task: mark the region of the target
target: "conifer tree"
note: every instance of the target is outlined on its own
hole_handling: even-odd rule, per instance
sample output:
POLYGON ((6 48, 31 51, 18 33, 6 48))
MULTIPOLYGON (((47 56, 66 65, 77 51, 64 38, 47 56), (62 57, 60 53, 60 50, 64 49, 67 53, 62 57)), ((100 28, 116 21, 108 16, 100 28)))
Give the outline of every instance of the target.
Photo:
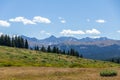
POLYGON ((49 45, 47 48, 47 52, 51 52, 51 47, 49 45))
POLYGON ((64 49, 62 52, 62 54, 66 54, 64 49))
POLYGON ((0 38, 0 45, 12 47, 23 48, 27 48, 27 50, 29 46, 27 40, 25 40, 21 37, 19 36, 11 37, 8 35, 1 35, 0 38))
POLYGON ((59 55, 60 51, 58 47, 57 46, 56 49, 56 53, 58 53, 59 55))
POLYGON ((12 37, 11 42, 11 47, 15 47, 15 42, 14 37, 12 37))
POLYGON ((41 51, 46 52, 46 49, 42 44, 41 51))
POLYGON ((38 45, 34 47, 35 48, 33 49, 38 51, 39 50, 39 46, 38 45))
POLYGON ((54 45, 52 52, 55 53, 56 53, 56 47, 54 45))
POLYGON ((29 41, 25 40, 25 48, 28 49, 29 47, 28 42, 29 41))

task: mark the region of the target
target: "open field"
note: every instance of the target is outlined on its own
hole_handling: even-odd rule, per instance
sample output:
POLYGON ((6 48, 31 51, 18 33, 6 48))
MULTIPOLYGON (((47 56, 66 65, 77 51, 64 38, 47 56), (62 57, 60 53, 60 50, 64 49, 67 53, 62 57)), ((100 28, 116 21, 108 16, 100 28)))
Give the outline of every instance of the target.
POLYGON ((64 55, 51 53, 46 53, 38 51, 24 49, 14 48, 2 46, 0 46, 0 80, 120 80, 120 65, 115 63, 102 61, 88 59, 80 58, 73 56, 64 55), (106 68, 111 69, 113 69, 117 71, 118 72, 118 76, 114 77, 100 77, 99 73, 100 73, 101 70, 106 69, 106 68))
POLYGON ((0 80, 120 80, 120 69, 118 68, 112 68, 112 69, 117 71, 118 72, 118 76, 114 77, 100 77, 99 73, 102 69, 103 71, 103 68, 59 68, 43 67, 1 67, 0 70, 0 80))

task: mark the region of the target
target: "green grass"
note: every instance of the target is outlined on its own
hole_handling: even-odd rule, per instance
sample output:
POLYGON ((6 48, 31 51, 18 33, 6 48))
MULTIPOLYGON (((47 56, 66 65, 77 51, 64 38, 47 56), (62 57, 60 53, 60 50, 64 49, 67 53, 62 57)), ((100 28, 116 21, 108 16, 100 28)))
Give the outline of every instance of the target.
POLYGON ((71 68, 75 67, 90 68, 99 68, 112 67, 116 67, 120 65, 118 64, 112 63, 110 62, 100 61, 87 59, 79 58, 72 56, 58 54, 50 53, 46 53, 38 51, 29 50, 25 49, 12 48, 10 47, 0 46, 0 66, 3 67, 18 66, 32 66, 47 67, 71 67, 71 68))
POLYGON ((117 71, 113 70, 104 70, 100 72, 100 76, 106 77, 111 76, 117 76, 117 71))

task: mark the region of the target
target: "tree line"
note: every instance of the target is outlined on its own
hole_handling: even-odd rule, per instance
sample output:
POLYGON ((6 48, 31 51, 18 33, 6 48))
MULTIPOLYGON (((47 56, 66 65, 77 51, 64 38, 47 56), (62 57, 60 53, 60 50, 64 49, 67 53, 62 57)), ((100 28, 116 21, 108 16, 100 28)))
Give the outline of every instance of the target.
MULTIPOLYGON (((24 48, 29 49, 29 45, 27 40, 22 38, 21 36, 10 37, 9 35, 1 35, 0 38, 0 45, 3 46, 13 47, 20 48, 24 48)), ((83 58, 81 57, 83 57, 81 53, 80 55, 79 52, 74 50, 74 49, 71 48, 71 49, 67 51, 63 50, 60 50, 58 47, 54 46, 53 47, 49 46, 47 48, 43 46, 41 48, 38 46, 36 46, 32 49, 34 50, 38 50, 44 52, 52 53, 61 54, 75 56, 83 58)))
POLYGON ((52 53, 61 54, 74 56, 83 58, 83 55, 81 54, 79 54, 79 52, 71 48, 71 49, 67 51, 63 50, 60 50, 58 47, 54 46, 53 47, 49 46, 47 48, 43 46, 41 48, 38 46, 36 46, 35 45, 34 50, 36 50, 44 52, 52 53))
POLYGON ((107 59, 107 61, 114 62, 115 63, 119 63, 120 65, 120 57, 114 57, 116 58, 107 59))
POLYGON ((1 35, 0 38, 0 45, 4 46, 15 47, 20 48, 24 48, 28 49, 29 48, 28 41, 23 39, 23 38, 19 36, 11 37, 8 35, 1 35))

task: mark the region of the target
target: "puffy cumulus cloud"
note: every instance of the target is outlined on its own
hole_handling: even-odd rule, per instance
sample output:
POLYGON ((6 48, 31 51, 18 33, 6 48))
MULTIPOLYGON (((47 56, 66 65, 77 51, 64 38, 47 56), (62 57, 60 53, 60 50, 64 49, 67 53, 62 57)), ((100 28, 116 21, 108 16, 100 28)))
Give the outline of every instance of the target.
POLYGON ((85 34, 83 31, 79 30, 75 31, 68 29, 69 30, 64 30, 60 32, 60 34, 65 35, 76 35, 85 34))
POLYGON ((7 27, 11 26, 10 25, 10 23, 6 21, 2 20, 0 20, 0 26, 7 27))
POLYGON ((36 24, 36 23, 30 20, 23 17, 17 17, 15 18, 9 19, 9 21, 14 22, 21 22, 26 25, 27 24, 36 24))
POLYGON ((74 35, 78 35, 91 34, 93 35, 100 34, 102 33, 96 29, 88 30, 84 31, 80 30, 73 31, 73 30, 68 29, 66 30, 62 30, 60 33, 60 34, 65 35, 73 36, 74 35))
POLYGON ((41 33, 39 34, 47 35, 51 35, 51 34, 43 30, 39 32, 41 33))
POLYGON ((86 34, 100 34, 101 32, 96 29, 91 29, 93 30, 86 30, 86 34))
POLYGON ((22 17, 18 17, 10 19, 9 20, 9 21, 14 22, 21 22, 26 25, 26 24, 30 24, 43 23, 47 23, 47 24, 52 22, 47 18, 45 18, 40 16, 36 16, 34 17, 32 18, 34 19, 30 20, 29 19, 22 17))
POLYGON ((106 21, 102 19, 99 19, 95 21, 98 23, 105 23, 106 21))
POLYGON ((33 18, 33 22, 46 23, 48 24, 52 22, 47 18, 45 18, 40 16, 36 16, 33 18))

